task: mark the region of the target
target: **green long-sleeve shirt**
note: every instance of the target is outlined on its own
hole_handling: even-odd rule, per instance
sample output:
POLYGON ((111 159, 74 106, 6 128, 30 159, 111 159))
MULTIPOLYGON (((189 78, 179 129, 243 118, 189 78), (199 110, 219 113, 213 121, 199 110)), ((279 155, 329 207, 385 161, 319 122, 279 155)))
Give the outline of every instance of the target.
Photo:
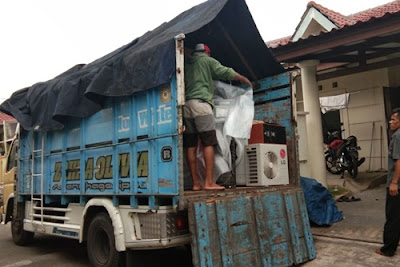
POLYGON ((223 66, 220 62, 203 52, 196 52, 185 61, 185 96, 186 100, 195 99, 200 99, 205 101, 209 103, 213 106, 213 102, 212 100, 214 92, 214 87, 213 80, 233 80, 235 77, 235 71, 231 68, 223 66))

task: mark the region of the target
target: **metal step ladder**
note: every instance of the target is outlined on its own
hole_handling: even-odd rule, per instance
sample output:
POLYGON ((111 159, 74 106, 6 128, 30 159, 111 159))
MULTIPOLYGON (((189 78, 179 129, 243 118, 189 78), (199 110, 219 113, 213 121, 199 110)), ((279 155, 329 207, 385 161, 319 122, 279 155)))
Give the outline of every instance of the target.
POLYGON ((38 231, 45 232, 44 223, 44 197, 44 155, 45 135, 42 131, 41 138, 41 145, 39 149, 35 149, 35 137, 33 132, 32 139, 32 152, 31 156, 32 160, 31 169, 31 194, 30 217, 32 224, 37 226, 36 230, 38 231), (40 155, 40 168, 35 173, 37 163, 35 164, 36 160, 35 159, 37 155, 40 155), (35 185, 34 187, 36 181, 39 181, 40 187, 39 192, 34 193, 35 185), (40 214, 35 214, 35 210, 40 210, 40 214), (39 204, 39 206, 35 206, 35 202, 39 204), (34 220, 39 217, 40 221, 34 220))

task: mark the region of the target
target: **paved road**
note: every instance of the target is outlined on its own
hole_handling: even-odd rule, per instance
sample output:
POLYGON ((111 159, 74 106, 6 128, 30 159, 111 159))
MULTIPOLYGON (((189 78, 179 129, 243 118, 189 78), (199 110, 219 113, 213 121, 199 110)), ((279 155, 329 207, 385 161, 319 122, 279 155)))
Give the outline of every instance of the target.
POLYGON ((346 240, 337 238, 314 236, 315 246, 317 253, 317 258, 300 266, 307 267, 328 267, 332 266, 349 267, 376 267, 380 266, 389 267, 396 267, 400 266, 400 255, 398 254, 393 257, 385 257, 379 255, 373 252, 379 246, 375 243, 346 240))
MULTIPOLYGON (((36 234, 33 244, 26 247, 20 247, 15 245, 12 239, 10 229, 10 224, 4 225, 0 224, 0 267, 18 267, 22 266, 37 267, 44 267, 48 266, 61 267, 86 267, 90 266, 86 251, 86 247, 74 240, 36 234)), ((168 249, 157 251, 143 251, 139 253, 131 253, 128 257, 128 266, 143 267, 164 267, 168 266, 181 267, 186 267, 191 266, 191 257, 189 252, 183 247, 168 249)))
POLYGON ((382 266, 389 267, 400 266, 400 247, 395 256, 390 258, 381 256, 375 253, 374 250, 382 245, 383 226, 385 221, 384 214, 385 200, 386 190, 384 185, 381 185, 376 188, 364 191, 356 195, 362 201, 352 202, 341 202, 337 203, 337 207, 343 213, 344 219, 341 221, 329 227, 312 227, 312 231, 315 243, 315 247, 317 252, 317 258, 314 260, 301 266, 314 267, 345 266, 354 267, 382 266))
POLYGON ((384 213, 385 207, 385 202, 386 190, 384 185, 382 185, 373 189, 364 191, 354 196, 361 198, 361 201, 353 202, 338 202, 337 205, 338 209, 342 212, 344 219, 330 227, 312 227, 313 235, 346 238, 371 242, 382 243, 383 226, 385 221, 384 213))
POLYGON ((73 240, 65 239, 40 235, 35 236, 34 243, 27 247, 20 247, 15 245, 12 239, 10 229, 10 224, 5 225, 0 225, 0 266, 4 267, 31 266, 36 266, 40 267, 47 266, 62 266, 67 267, 72 266, 77 267, 90 266, 86 254, 85 247, 73 240))

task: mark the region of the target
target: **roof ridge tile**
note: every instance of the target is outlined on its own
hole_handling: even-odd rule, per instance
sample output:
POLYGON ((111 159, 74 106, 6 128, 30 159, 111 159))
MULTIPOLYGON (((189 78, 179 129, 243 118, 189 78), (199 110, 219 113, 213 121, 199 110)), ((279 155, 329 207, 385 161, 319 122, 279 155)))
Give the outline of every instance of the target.
POLYGON ((349 15, 352 19, 358 22, 365 22, 371 19, 372 18, 378 18, 383 16, 388 13, 395 13, 400 12, 400 0, 395 0, 382 5, 381 5, 361 11, 353 14, 349 15))
MULTIPOLYGON (((395 0, 385 4, 362 11, 346 16, 343 15, 338 12, 329 9, 313 1, 308 2, 307 6, 307 10, 312 7, 316 8, 320 12, 330 20, 341 29, 346 27, 350 27, 354 25, 367 22, 374 18, 380 18, 388 14, 400 13, 400 0, 395 0)), ((291 37, 285 37, 266 42, 267 46, 272 49, 284 46, 292 42, 291 37)), ((316 35, 310 35, 310 37, 314 37, 320 35, 318 34, 316 35)))
POLYGON ((313 1, 310 1, 307 6, 308 8, 313 7, 317 9, 337 26, 342 29, 344 26, 352 25, 356 23, 353 19, 346 16, 336 11, 327 8, 313 1))

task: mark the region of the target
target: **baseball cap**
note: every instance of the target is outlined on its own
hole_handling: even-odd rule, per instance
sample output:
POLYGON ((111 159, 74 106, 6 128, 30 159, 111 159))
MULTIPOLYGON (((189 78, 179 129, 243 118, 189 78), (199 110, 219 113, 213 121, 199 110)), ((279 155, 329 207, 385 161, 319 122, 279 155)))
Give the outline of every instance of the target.
POLYGON ((196 52, 205 52, 210 53, 211 51, 209 47, 205 44, 199 43, 200 44, 196 44, 195 49, 196 52))

